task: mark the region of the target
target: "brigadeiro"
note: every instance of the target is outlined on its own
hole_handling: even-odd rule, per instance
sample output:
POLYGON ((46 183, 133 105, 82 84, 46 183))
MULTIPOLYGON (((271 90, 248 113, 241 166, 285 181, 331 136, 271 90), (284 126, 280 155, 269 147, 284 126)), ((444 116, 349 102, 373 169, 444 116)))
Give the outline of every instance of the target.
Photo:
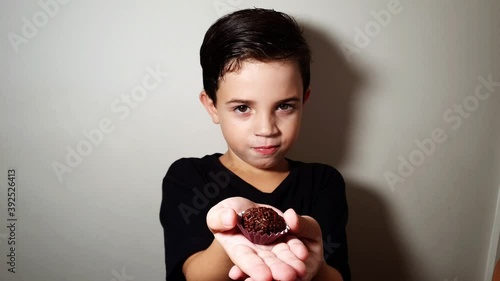
POLYGON ((255 207, 246 210, 238 215, 240 215, 238 226, 245 237, 255 244, 270 244, 286 234, 289 230, 289 228, 286 224, 284 218, 271 208, 265 207, 255 207))

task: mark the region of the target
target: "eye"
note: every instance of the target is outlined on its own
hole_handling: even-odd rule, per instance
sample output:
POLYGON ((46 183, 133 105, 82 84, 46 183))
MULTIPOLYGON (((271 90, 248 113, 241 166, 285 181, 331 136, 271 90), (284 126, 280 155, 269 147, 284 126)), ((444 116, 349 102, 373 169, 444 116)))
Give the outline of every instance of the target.
POLYGON ((290 104, 280 104, 278 107, 278 109, 283 111, 292 110, 293 108, 294 107, 290 104))
POLYGON ((247 105, 240 105, 236 107, 233 109, 239 113, 244 113, 248 112, 249 108, 247 105))

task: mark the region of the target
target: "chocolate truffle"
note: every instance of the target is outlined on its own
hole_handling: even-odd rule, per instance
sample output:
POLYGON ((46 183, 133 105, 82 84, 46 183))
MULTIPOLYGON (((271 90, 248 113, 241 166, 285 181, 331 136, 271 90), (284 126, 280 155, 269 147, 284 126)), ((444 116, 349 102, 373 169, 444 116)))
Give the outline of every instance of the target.
POLYGON ((265 234, 269 235, 273 234, 277 234, 283 231, 287 228, 285 221, 278 213, 271 208, 263 207, 255 207, 247 210, 243 213, 241 221, 242 226, 249 232, 251 233, 263 235, 265 234))

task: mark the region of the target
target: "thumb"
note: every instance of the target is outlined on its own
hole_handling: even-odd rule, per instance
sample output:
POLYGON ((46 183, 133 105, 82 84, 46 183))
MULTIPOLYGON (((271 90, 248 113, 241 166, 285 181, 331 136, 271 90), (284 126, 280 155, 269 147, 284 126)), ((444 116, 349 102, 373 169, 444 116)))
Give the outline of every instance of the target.
POLYGON ((216 206, 209 211, 206 218, 208 228, 213 232, 211 233, 222 232, 227 231, 232 229, 236 226, 237 222, 237 215, 233 209, 225 207, 218 207, 216 206))
POLYGON ((321 229, 319 225, 315 219, 309 216, 301 216, 296 213, 293 209, 288 209, 284 214, 285 220, 289 226, 292 233, 298 236, 296 237, 316 240, 321 238, 322 234, 321 229))

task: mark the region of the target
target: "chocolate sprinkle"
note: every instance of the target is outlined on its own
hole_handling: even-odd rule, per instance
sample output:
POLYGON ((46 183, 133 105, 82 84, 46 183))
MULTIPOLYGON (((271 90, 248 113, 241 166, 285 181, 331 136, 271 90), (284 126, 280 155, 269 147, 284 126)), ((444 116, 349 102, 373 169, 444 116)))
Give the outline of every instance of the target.
POLYGON ((273 234, 278 233, 286 229, 286 224, 284 219, 276 212, 273 209, 265 207, 255 207, 249 209, 245 211, 242 217, 242 224, 244 228, 250 232, 262 234, 273 234))

